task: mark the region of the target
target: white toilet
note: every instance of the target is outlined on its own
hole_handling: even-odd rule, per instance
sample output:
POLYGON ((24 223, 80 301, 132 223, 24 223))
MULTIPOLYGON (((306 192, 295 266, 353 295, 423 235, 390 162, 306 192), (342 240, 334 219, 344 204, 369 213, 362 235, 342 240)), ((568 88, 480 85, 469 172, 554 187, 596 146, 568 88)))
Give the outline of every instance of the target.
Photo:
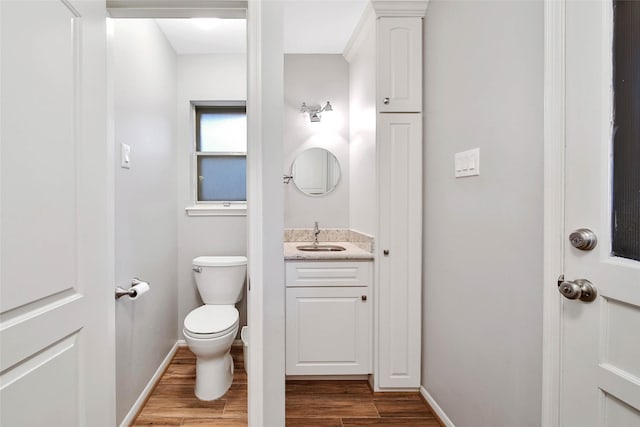
POLYGON ((233 361, 229 351, 238 331, 239 317, 235 304, 241 300, 245 281, 247 258, 243 256, 203 256, 194 259, 192 265, 198 290, 205 305, 192 310, 184 319, 183 332, 187 345, 197 357, 195 395, 202 400, 214 400, 225 394, 233 380, 233 361))

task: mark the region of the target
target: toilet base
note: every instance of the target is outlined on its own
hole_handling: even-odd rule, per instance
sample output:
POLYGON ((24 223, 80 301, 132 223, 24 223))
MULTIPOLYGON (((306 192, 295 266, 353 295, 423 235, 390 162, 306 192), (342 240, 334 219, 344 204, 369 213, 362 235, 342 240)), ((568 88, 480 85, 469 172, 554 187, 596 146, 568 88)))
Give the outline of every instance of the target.
MULTIPOLYGON (((196 375, 195 394, 198 399, 206 401, 214 400, 223 396, 232 384, 234 367, 230 350, 238 331, 237 312, 234 307, 236 318, 236 323, 228 329, 224 335, 215 335, 206 337, 196 336, 185 325, 183 332, 187 345, 196 357, 196 375)), ((193 311, 201 310, 199 308, 193 311)))
POLYGON ((197 358, 196 363, 196 375, 195 394, 198 399, 205 401, 215 400, 221 397, 227 392, 233 381, 233 375, 234 369, 233 360, 229 351, 224 357, 215 359, 205 359, 197 358))

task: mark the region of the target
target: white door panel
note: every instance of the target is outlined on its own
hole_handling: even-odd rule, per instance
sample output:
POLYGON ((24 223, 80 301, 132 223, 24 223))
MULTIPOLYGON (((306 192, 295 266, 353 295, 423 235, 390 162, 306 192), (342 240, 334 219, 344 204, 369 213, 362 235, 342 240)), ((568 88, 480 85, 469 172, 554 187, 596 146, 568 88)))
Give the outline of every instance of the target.
POLYGON ((562 298, 560 405, 560 425, 588 427, 603 426, 640 426, 640 341, 638 333, 640 326, 640 262, 615 257, 611 254, 612 96, 612 40, 613 18, 611 2, 570 2, 566 3, 566 85, 565 237, 578 228, 590 228, 598 237, 598 244, 594 250, 585 252, 573 247, 567 242, 564 253, 565 280, 586 279, 593 283, 599 294, 592 303, 562 298))
POLYGON ((80 36, 75 24, 75 12, 61 2, 42 2, 37 11, 8 1, 2 11, 2 218, 2 283, 11 282, 11 286, 3 286, 0 302, 2 312, 76 286, 76 166, 74 120, 77 113, 76 63, 80 36), (34 54, 24 54, 27 48, 34 54))
POLYGON ((0 424, 8 426, 76 426, 81 424, 79 418, 79 404, 77 367, 79 360, 78 355, 77 336, 74 335, 56 343, 22 364, 10 370, 7 374, 3 374, 2 405, 2 414, 0 418, 0 424), (59 372, 66 372, 66 376, 60 376, 59 372), (25 395, 29 400, 25 402, 25 395))
POLYGON ((111 425, 115 423, 114 378, 112 210, 110 154, 106 141, 105 6, 102 1, 69 1, 65 0, 21 1, 3 0, 0 4, 1 90, 0 250, 0 426, 34 426, 111 425))
POLYGON ((640 412, 622 402, 614 397, 609 395, 605 395, 603 416, 604 425, 608 427, 628 427, 637 425, 638 417, 640 416, 640 412))
POLYGON ((378 285, 379 293, 376 297, 378 310, 376 320, 379 329, 377 342, 379 358, 376 379, 379 388, 416 388, 420 387, 421 297, 421 245, 422 239, 421 224, 422 191, 421 187, 422 135, 422 114, 379 114, 377 132, 379 167, 379 244, 377 263, 379 281, 378 285))

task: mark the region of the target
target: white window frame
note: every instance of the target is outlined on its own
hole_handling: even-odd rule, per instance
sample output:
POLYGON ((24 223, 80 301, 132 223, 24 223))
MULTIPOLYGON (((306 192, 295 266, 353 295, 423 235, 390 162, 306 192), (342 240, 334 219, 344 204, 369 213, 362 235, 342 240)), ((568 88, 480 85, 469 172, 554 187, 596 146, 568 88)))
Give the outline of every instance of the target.
MULTIPOLYGON (((197 126, 196 119, 196 107, 246 107, 246 101, 234 100, 236 101, 191 101, 191 111, 190 118, 192 133, 192 150, 190 174, 191 174, 191 206, 186 207, 185 210, 188 216, 246 216, 247 208, 247 201, 229 201, 225 202, 215 201, 198 201, 198 159, 199 153, 197 150, 196 127, 197 126)), ((232 155, 239 153, 227 153, 232 155)))

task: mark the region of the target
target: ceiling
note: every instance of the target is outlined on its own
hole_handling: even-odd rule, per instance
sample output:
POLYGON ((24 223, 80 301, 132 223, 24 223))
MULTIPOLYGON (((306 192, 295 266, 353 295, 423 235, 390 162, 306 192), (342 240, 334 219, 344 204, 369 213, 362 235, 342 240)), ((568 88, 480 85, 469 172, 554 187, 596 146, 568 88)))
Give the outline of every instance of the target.
POLYGON ((200 18, 196 19, 156 19, 156 21, 177 54, 241 53, 246 52, 246 19, 239 19, 200 18))
MULTIPOLYGON (((342 53, 369 0, 289 0, 284 2, 284 53, 342 53)), ((246 21, 242 19, 156 19, 158 24, 175 50, 177 54, 246 53, 246 21)))

